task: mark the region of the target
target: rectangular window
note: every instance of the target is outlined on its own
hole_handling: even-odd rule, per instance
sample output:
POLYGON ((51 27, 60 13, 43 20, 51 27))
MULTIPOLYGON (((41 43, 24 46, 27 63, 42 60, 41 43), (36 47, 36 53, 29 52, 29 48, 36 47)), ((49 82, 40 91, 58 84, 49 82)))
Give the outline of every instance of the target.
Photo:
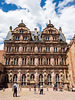
POLYGON ((49 41, 49 36, 48 39, 49 41))
POLYGON ((24 51, 24 46, 23 48, 23 53, 24 51))
POLYGON ((7 46, 7 51, 8 53, 9 49, 7 46))
POLYGON ((54 41, 54 36, 53 39, 54 41))
POLYGON ((46 48, 46 53, 47 51, 47 46, 46 48))
POLYGON ((35 62, 34 58, 33 57, 33 66, 35 62))
POLYGON ((32 66, 32 59, 31 57, 30 63, 32 66))
POLYGON ((26 39, 27 41, 27 36, 26 39))
POLYGON ((10 65, 10 58, 8 58, 8 65, 10 65))
POLYGON ((65 48, 63 48, 63 52, 65 52, 65 48))
POLYGON ((24 36, 23 39, 24 41, 24 36))
POLYGON ((55 51, 55 46, 54 48, 54 53, 55 51))
POLYGON ((58 57, 57 59, 57 66, 58 64, 58 57))
POLYGON ((5 63, 7 66, 7 57, 6 59, 6 63, 5 63))
POLYGON ((41 48, 41 53, 42 51, 42 46, 41 48))
POLYGON ((11 47, 9 47, 9 52, 11 52, 11 47))
POLYGON ((49 59, 49 66, 50 64, 50 57, 49 59))
POLYGON ((57 46, 56 48, 56 53, 57 51, 57 46))
POLYGON ((42 57, 41 59, 41 66, 42 64, 42 57))
POLYGON ((25 66, 26 64, 26 57, 25 59, 25 66))
POLYGON ((40 57, 39 59, 39 66, 40 64, 40 57))
POLYGON ((62 64, 64 64, 63 59, 62 57, 62 64))
POLYGON ((47 66, 48 64, 48 57, 47 59, 47 66))
POLYGON ((66 57, 65 59, 65 66, 66 64, 66 57))
POLYGON ((38 52, 40 52, 40 48, 38 46, 38 52))
POLYGON ((54 59, 54 62, 56 66, 56 59, 54 59))
POLYGON ((24 65, 24 57, 22 60, 22 65, 24 65))
POLYGON ((33 52, 32 47, 31 48, 31 52, 33 52))
POLYGON ((47 36, 46 39, 47 41, 47 36))
POLYGON ((18 57, 17 59, 17 66, 18 64, 18 57))
POLYGON ((18 35, 18 39, 19 41, 19 37, 18 35))
POLYGON ((27 47, 25 47, 25 52, 27 52, 27 47))
POLYGON ((16 46, 15 48, 15 53, 16 51, 16 46))
POLYGON ((33 48, 33 53, 34 51, 34 46, 33 48))
POLYGON ((16 58, 14 58, 14 65, 16 65, 16 58))

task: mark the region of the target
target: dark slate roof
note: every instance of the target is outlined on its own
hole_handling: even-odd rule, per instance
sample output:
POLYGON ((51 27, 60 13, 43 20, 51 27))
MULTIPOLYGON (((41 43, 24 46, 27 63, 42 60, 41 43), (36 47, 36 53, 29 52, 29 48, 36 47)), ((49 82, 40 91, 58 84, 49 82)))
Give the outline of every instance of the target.
POLYGON ((35 41, 34 38, 36 36, 38 36, 38 41, 39 41, 43 40, 41 38, 41 32, 39 30, 36 34, 34 31, 31 31, 31 36, 33 41, 35 41))
MULTIPOLYGON (((35 32, 33 31, 31 31, 31 41, 35 41, 34 38, 36 36, 38 36, 38 42, 42 41, 41 36, 41 32, 39 30, 35 35, 35 32)), ((12 39, 12 32, 9 31, 5 39, 5 41, 8 41, 12 39)))
MULTIPOLYGON (((31 31, 31 42, 35 42, 35 41, 34 37, 37 36, 38 36, 38 42, 42 42, 41 34, 40 30, 39 32, 38 30, 36 34, 35 31, 31 31)), ((8 41, 12 39, 12 33, 13 32, 9 31, 5 39, 5 41, 8 41)), ((64 42, 66 42, 64 37, 62 33, 60 31, 60 40, 64 42)))
POLYGON ((5 39, 5 41, 7 41, 11 39, 12 39, 12 32, 9 31, 5 39))
POLYGON ((61 41, 66 42, 64 37, 62 33, 60 31, 60 40, 63 40, 61 41))

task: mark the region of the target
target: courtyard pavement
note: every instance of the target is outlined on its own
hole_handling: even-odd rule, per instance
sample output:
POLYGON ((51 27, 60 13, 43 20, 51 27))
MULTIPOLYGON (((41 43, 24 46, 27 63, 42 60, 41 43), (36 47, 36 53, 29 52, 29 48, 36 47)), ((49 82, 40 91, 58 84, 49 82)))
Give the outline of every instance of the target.
POLYGON ((48 92, 46 88, 44 90, 44 94, 42 95, 40 95, 38 89, 36 94, 35 95, 33 90, 32 88, 30 92, 29 89, 30 88, 22 88, 22 90, 18 92, 18 97, 13 97, 13 92, 11 88, 9 88, 7 89, 4 90, 6 91, 0 90, 0 100, 75 100, 75 92, 63 91, 64 92, 57 91, 53 91, 52 88, 51 89, 50 87, 48 92))

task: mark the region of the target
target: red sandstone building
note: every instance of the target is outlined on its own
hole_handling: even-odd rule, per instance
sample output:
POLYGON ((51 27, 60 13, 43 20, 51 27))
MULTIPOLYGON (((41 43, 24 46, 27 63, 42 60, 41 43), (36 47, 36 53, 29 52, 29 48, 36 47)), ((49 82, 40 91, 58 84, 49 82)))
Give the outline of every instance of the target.
POLYGON ((63 33, 61 28, 59 28, 59 30, 56 29, 53 24, 49 21, 49 23, 46 27, 42 32, 37 31, 36 27, 34 31, 30 31, 22 21, 13 31, 11 26, 10 28, 10 32, 8 32, 7 36, 4 42, 4 65, 6 69, 5 82, 6 83, 12 83, 16 82, 26 86, 30 84, 31 85, 36 83, 37 84, 41 84, 51 86, 56 82, 57 82, 58 86, 60 83, 67 84, 68 84, 69 79, 68 74, 68 67, 66 63, 66 59, 67 57, 66 52, 67 44, 63 33))

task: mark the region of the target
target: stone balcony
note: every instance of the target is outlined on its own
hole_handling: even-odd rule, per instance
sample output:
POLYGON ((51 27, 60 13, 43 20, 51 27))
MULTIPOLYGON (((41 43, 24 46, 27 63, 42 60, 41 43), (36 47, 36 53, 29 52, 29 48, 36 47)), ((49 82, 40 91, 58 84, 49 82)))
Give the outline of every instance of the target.
POLYGON ((60 55, 65 54, 67 53, 65 52, 45 52, 47 51, 39 52, 32 52, 28 51, 30 52, 5 52, 5 54, 10 54, 8 55, 15 54, 27 54, 25 55, 30 54, 34 54, 32 55, 39 54, 37 55, 42 54, 40 55, 45 54, 47 55, 48 53, 48 55, 51 54, 56 54, 54 55, 62 54, 60 55))
POLYGON ((9 65, 5 65, 5 67, 8 69, 12 69, 10 68, 15 69, 28 69, 26 68, 35 69, 39 69, 46 68, 50 69, 48 68, 53 69, 65 69, 63 68, 68 69, 68 66, 66 65, 53 65, 55 66, 49 65, 37 65, 39 66, 31 65, 20 65, 22 66, 16 65, 12 65, 14 66, 9 65))

